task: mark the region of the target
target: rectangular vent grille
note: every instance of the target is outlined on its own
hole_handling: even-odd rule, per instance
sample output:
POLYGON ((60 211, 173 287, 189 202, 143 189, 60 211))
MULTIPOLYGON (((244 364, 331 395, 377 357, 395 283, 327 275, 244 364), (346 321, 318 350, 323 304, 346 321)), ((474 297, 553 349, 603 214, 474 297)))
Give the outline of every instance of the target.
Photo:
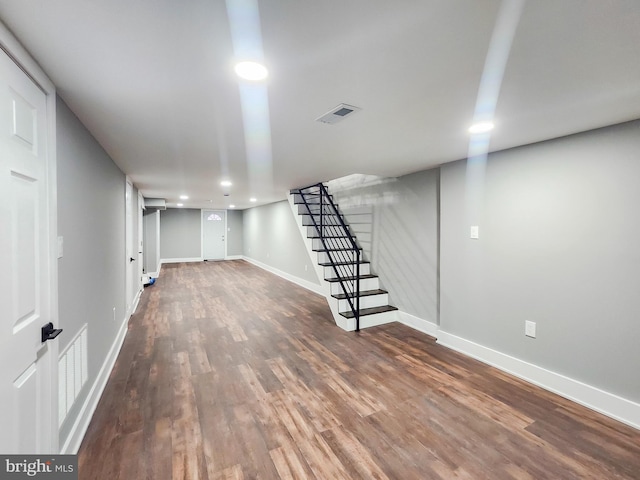
POLYGON ((59 358, 59 368, 58 372, 59 386, 59 426, 62 424, 71 408, 75 402, 82 388, 86 383, 88 375, 87 352, 87 325, 85 324, 72 342, 66 348, 59 358))
POLYGON ((322 123, 330 124, 334 124, 345 119, 348 116, 350 116, 361 110, 361 108, 346 104, 340 104, 328 112, 321 116, 315 120, 322 123))

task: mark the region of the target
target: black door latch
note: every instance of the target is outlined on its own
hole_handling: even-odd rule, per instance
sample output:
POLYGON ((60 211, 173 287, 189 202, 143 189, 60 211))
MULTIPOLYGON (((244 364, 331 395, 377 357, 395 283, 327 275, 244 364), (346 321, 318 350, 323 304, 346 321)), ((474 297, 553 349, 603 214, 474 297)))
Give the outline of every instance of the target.
POLYGON ((43 343, 49 340, 55 339, 61 332, 62 334, 63 329, 54 329, 53 323, 50 322, 42 327, 41 334, 41 340, 43 343))

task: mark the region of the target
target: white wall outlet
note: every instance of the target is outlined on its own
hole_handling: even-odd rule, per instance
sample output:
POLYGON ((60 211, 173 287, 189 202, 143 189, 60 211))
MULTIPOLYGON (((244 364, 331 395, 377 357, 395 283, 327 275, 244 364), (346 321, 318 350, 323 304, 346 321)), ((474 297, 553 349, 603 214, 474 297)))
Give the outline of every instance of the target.
POLYGON ((113 320, 115 323, 116 319, 116 309, 117 308, 113 307, 113 320))
POLYGON ((471 226, 470 229, 470 238, 473 239, 479 239, 479 226, 471 226))
POLYGON ((64 241, 63 236, 58 236, 57 239, 57 258, 59 259, 63 257, 64 253, 64 241))
POLYGON ((531 321, 525 321, 525 335, 532 338, 536 338, 536 323, 531 321))

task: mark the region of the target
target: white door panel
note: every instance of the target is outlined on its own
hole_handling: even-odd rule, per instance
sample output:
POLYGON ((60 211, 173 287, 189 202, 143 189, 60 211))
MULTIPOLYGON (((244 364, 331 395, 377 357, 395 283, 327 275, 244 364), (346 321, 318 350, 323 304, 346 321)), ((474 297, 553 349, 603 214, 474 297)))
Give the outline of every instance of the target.
POLYGON ((51 374, 48 344, 41 342, 41 327, 53 319, 50 292, 49 243, 47 129, 47 97, 14 63, 4 52, 0 50, 0 226, 0 366, 0 423, 2 430, 0 437, 0 453, 41 453, 51 446, 51 389, 47 387, 51 374))
POLYGON ((203 239, 203 252, 204 260, 223 260, 226 255, 226 211, 202 210, 203 239))

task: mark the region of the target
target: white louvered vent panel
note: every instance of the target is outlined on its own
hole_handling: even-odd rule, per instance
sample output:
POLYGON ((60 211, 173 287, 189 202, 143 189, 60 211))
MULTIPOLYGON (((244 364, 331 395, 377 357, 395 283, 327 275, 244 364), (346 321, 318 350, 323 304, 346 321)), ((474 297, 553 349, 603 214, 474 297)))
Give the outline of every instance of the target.
POLYGON ((58 388, 59 396, 58 400, 59 412, 58 418, 59 420, 59 427, 65 419, 67 411, 66 400, 66 357, 64 354, 59 360, 59 365, 58 374, 59 384, 58 388))
POLYGON ((85 324, 75 338, 65 349, 59 358, 59 425, 62 425, 66 417, 79 395, 88 378, 87 369, 87 325, 85 324))

